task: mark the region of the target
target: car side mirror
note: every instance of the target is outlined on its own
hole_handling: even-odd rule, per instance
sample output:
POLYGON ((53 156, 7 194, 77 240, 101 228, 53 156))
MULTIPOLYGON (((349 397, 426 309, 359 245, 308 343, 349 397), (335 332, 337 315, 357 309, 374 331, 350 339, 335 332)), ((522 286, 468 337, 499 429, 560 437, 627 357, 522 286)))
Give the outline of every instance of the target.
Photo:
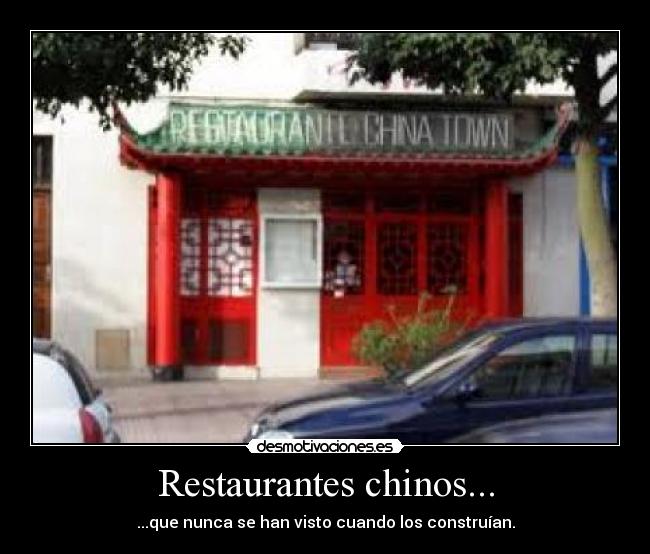
POLYGON ((479 387, 472 379, 461 384, 456 391, 454 397, 457 403, 463 404, 477 397, 479 392, 479 387))

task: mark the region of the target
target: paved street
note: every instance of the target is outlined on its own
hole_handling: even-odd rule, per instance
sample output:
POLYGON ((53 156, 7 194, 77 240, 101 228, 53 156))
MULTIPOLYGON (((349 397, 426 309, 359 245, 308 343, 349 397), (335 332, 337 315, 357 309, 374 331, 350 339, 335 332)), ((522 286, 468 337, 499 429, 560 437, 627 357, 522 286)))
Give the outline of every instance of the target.
POLYGON ((194 381, 167 383, 155 383, 143 380, 126 384, 104 383, 104 393, 113 407, 117 430, 125 443, 200 443, 239 442, 245 434, 252 419, 263 407, 278 401, 335 386, 339 381, 285 379, 281 380, 238 381, 194 381))

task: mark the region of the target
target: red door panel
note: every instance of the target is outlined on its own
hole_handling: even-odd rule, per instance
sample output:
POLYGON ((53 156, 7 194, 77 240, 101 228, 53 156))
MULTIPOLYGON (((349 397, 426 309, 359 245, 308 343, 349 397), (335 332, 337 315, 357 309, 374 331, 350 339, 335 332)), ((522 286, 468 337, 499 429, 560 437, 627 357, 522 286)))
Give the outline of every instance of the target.
POLYGON ((321 339, 323 347, 322 366, 352 366, 357 364, 351 353, 352 342, 355 335, 360 331, 362 326, 367 320, 367 308, 365 304, 365 299, 349 299, 329 297, 323 298, 322 307, 324 312, 321 339))
POLYGON ((192 186, 185 192, 180 232, 181 252, 180 282, 181 310, 181 345, 184 363, 191 365, 254 365, 256 361, 256 343, 255 339, 256 303, 257 230, 254 195, 246 193, 228 194, 206 186, 192 186))
POLYGON ((478 250, 478 223, 472 218, 467 218, 444 216, 436 216, 427 223, 427 249, 426 253, 427 273, 426 291, 432 296, 432 306, 444 308, 453 300, 453 310, 459 314, 474 315, 478 316, 477 309, 480 304, 478 250))
POLYGON ((321 310, 323 315, 321 329, 322 359, 323 363, 332 366, 346 366, 355 364, 350 352, 353 337, 358 333, 365 320, 367 309, 367 298, 366 289, 368 285, 366 243, 366 226, 363 218, 331 218, 325 221, 324 238, 324 278, 321 310))
POLYGON ((453 295, 453 316, 463 320, 471 316, 478 317, 481 304, 479 264, 478 192, 474 188, 443 194, 419 192, 394 195, 366 193, 362 211, 345 213, 345 206, 354 204, 349 200, 328 202, 325 194, 324 259, 324 282, 321 309, 322 366, 327 368, 359 365, 352 352, 352 341, 364 324, 376 320, 387 320, 416 312, 421 293, 428 292, 431 306, 446 307, 453 295), (328 205, 333 205, 337 208, 328 213, 328 205))

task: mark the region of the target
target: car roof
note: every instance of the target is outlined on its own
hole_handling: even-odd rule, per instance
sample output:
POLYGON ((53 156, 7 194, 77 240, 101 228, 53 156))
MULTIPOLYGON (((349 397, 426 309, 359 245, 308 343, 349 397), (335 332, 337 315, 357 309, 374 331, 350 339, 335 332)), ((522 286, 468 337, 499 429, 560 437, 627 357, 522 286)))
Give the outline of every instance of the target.
POLYGON ((587 326, 599 324, 617 325, 617 319, 613 318, 573 317, 540 317, 538 318, 509 318, 489 319, 484 321, 480 326, 481 329, 509 331, 529 330, 549 328, 566 325, 576 325, 587 326))

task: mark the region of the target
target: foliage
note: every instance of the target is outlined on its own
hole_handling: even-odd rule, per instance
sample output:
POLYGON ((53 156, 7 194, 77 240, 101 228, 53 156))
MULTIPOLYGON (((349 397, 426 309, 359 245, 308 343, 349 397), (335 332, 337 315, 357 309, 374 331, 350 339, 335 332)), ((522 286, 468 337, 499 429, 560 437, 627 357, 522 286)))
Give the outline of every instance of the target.
POLYGON ((463 331, 465 326, 453 321, 451 315, 454 299, 453 295, 444 309, 433 309, 428 306, 430 296, 426 293, 420 296, 415 314, 399 316, 394 306, 388 308, 388 321, 381 320, 365 324, 353 341, 353 353, 363 363, 381 368, 389 375, 400 373, 408 369, 417 368, 433 358, 438 349, 463 331))
POLYGON ((112 125, 109 110, 115 102, 143 102, 155 95, 159 85, 169 86, 171 90, 178 90, 186 87, 196 61, 206 56, 212 46, 217 45, 222 55, 227 54, 236 58, 244 51, 247 38, 233 35, 217 36, 210 33, 114 32, 33 32, 32 37, 32 83, 34 99, 37 109, 56 117, 65 103, 78 107, 83 98, 89 100, 91 111, 97 111, 103 128, 108 129, 112 125))
POLYGON ((539 33, 526 32, 514 33, 361 33, 358 51, 350 58, 350 68, 354 63, 357 67, 352 73, 352 81, 363 77, 372 82, 388 82, 394 72, 401 71, 404 77, 433 89, 441 88, 447 94, 483 94, 488 97, 508 101, 515 92, 524 91, 527 83, 534 81, 544 85, 560 78, 574 87, 580 110, 580 126, 582 134, 596 133, 598 126, 610 112, 617 99, 612 99, 608 106, 599 107, 600 91, 607 82, 617 75, 618 67, 615 63, 601 79, 597 76, 596 57, 618 50, 618 37, 616 32, 561 32, 539 33))

